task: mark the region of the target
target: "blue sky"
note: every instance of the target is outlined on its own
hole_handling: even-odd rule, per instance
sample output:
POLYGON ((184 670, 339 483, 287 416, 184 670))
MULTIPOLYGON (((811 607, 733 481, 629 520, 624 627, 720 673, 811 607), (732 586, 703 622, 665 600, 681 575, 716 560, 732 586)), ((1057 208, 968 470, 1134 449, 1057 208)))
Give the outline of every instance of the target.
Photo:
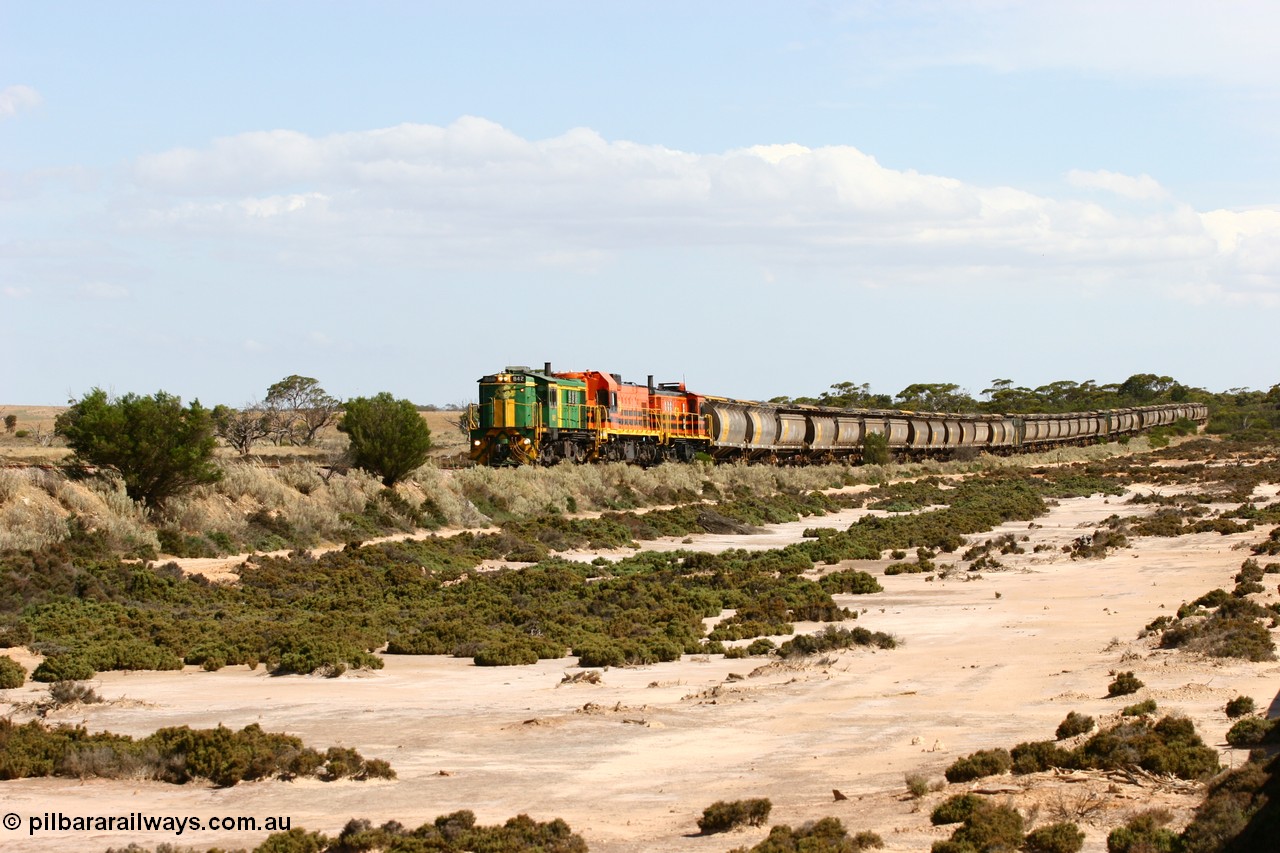
POLYGON ((1215 390, 1280 383, 1275 347, 1280 290, 1280 5, 1256 2, 762 2, 650 3, 0 2, 0 402, 59 404, 96 386, 242 405, 288 374, 312 375, 338 397, 390 392, 425 404, 468 401, 480 375, 521 362, 684 380, 699 391, 752 398, 813 394, 846 379, 892 395, 912 382, 956 382, 976 395, 996 377, 1032 387, 1059 379, 1113 381, 1149 371, 1215 390))

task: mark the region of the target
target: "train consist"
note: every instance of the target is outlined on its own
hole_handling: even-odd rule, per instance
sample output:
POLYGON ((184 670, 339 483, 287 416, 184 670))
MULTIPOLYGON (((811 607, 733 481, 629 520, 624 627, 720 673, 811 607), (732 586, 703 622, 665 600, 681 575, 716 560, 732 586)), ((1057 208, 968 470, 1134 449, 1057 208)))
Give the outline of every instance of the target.
POLYGON ((1059 414, 998 415, 838 409, 808 406, 766 404, 695 394, 680 383, 627 383, 617 374, 594 371, 556 373, 548 362, 541 371, 517 365, 479 379, 479 402, 468 410, 472 459, 483 465, 557 464, 561 462, 622 461, 648 465, 666 461, 692 461, 701 453, 713 459, 801 463, 860 460, 867 435, 883 435, 892 454, 915 458, 948 456, 963 448, 998 453, 1026 452, 1119 438, 1187 418, 1203 426, 1208 417, 1207 406, 1187 403, 1059 414))

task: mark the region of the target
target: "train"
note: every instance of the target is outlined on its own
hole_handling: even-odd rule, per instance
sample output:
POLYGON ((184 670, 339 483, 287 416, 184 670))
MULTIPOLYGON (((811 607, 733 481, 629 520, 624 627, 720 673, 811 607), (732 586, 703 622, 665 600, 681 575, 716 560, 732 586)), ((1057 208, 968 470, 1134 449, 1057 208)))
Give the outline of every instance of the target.
POLYGON ((646 465, 702 459, 789 464, 860 462, 869 436, 881 435, 890 453, 899 458, 950 457, 963 450, 1004 454, 1113 440, 1186 419, 1202 427, 1209 419, 1206 405, 1189 402, 1084 412, 1045 414, 969 414, 867 409, 848 409, 746 401, 689 392, 684 383, 624 382, 620 374, 597 371, 554 372, 547 362, 541 370, 517 365, 479 379, 479 401, 466 411, 471 459, 478 464, 500 466, 618 461, 646 465))

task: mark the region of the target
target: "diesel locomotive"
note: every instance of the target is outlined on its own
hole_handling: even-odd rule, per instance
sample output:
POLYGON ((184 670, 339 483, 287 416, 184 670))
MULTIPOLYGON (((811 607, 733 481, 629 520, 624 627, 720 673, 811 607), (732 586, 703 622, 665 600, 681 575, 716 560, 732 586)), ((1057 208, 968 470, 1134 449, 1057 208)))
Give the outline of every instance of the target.
POLYGON ((796 464, 859 460, 868 435, 882 435, 892 454, 914 458, 951 456, 960 448, 999 453, 1040 451, 1057 446, 1112 440, 1187 418, 1201 426, 1208 421, 1208 407, 1193 402, 1073 413, 1007 415, 840 409, 810 406, 764 404, 688 392, 683 383, 625 383, 620 375, 597 371, 553 372, 549 362, 540 370, 517 365, 479 379, 479 401, 467 410, 472 457, 475 462, 493 466, 621 461, 647 465, 668 461, 690 462, 701 454, 718 461, 759 461, 796 464))

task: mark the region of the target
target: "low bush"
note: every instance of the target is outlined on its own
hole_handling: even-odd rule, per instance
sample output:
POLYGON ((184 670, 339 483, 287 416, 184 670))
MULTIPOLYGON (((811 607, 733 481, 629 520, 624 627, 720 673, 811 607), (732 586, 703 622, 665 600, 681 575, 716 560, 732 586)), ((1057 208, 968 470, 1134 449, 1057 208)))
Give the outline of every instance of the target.
POLYGON ((1006 749, 980 750, 954 762, 947 768, 944 774, 948 782, 954 783, 970 781, 988 776, 1003 774, 1012 768, 1012 758, 1006 749))
POLYGON ((1133 694, 1146 685, 1131 671, 1127 671, 1116 674, 1114 679, 1108 686, 1108 697, 1115 697, 1133 694))
POLYGON ((873 632, 865 628, 857 627, 850 629, 829 626, 822 631, 812 634, 798 636, 784 643, 779 648, 779 654, 783 657, 799 657, 838 649, 862 646, 872 646, 883 649, 896 649, 897 643, 895 638, 883 632, 873 632))
POLYGON ((25 682, 27 670, 11 658, 7 656, 0 656, 0 689, 11 689, 21 687, 25 682))
POLYGON ((1084 847, 1085 835, 1074 822, 1062 822, 1039 827, 1026 836, 1023 849, 1027 853, 1077 853, 1084 847))
POLYGON ((305 746, 294 736, 264 732, 256 723, 236 732, 221 726, 213 729, 193 730, 186 726, 161 729, 142 739, 107 732, 91 734, 81 727, 49 728, 35 721, 20 726, 0 718, 0 779, 58 776, 116 778, 148 778, 178 784, 204 779, 222 788, 244 781, 273 778, 315 777, 327 781, 344 778, 360 781, 371 778, 394 778, 394 772, 384 760, 362 758, 354 749, 332 748, 323 754, 305 746))
POLYGON ((735 848, 731 853, 795 853, 800 850, 806 853, 857 853, 864 850, 884 847, 884 842, 878 834, 867 831, 859 832, 851 836, 838 818, 829 817, 807 823, 796 829, 783 825, 772 827, 768 836, 756 846, 735 848))
POLYGON ((1171 813, 1164 809, 1142 811, 1123 825, 1112 830, 1108 836, 1107 843, 1108 853, 1180 853, 1182 846, 1178 834, 1164 827, 1172 818, 1171 813))
POLYGON ((1018 851, 1024 843, 1024 820, 1020 813, 1011 807, 1002 805, 994 805, 984 801, 977 807, 947 841, 937 842, 932 846, 933 853, 964 853, 968 851, 1018 851))
POLYGON ((1025 774, 1044 771, 1055 768, 1068 768, 1076 765, 1075 752, 1063 748, 1053 741, 1021 742, 1011 750, 1012 769, 1015 774, 1025 774))
POLYGON ((1157 702, 1151 698, 1125 707, 1120 713, 1124 717, 1151 715, 1157 712, 1157 702))
POLYGON ((540 823, 523 814, 493 826, 477 825, 474 813, 469 810, 461 810, 435 819, 412 830, 393 820, 375 828, 370 820, 350 819, 336 839, 294 826, 289 831, 270 834, 254 853, 356 853, 360 851, 384 850, 399 853, 483 851, 487 853, 522 853, 527 850, 542 853, 587 853, 587 844, 560 818, 540 823))
POLYGON ((1256 707, 1254 699, 1246 696, 1241 695, 1231 700, 1225 705, 1225 713, 1228 718, 1235 719, 1253 713, 1256 707))
POLYGON ((731 801, 718 801, 705 808, 697 823, 699 830, 704 834, 709 834, 728 831, 740 826, 760 826, 765 823, 772 808, 772 802, 766 798, 751 799, 731 801))
POLYGON ((971 793, 952 795, 934 808, 930 816, 931 823, 935 825, 941 825, 965 822, 985 801, 980 796, 971 793))
POLYGON ((1057 727, 1055 735, 1058 740, 1065 740, 1091 731, 1095 725, 1094 719, 1090 716, 1082 715, 1072 710, 1057 727))
POLYGON ((1226 732, 1226 741, 1234 748, 1249 748, 1260 745, 1272 738, 1276 724, 1272 721, 1258 717, 1250 716, 1239 720, 1226 732))

